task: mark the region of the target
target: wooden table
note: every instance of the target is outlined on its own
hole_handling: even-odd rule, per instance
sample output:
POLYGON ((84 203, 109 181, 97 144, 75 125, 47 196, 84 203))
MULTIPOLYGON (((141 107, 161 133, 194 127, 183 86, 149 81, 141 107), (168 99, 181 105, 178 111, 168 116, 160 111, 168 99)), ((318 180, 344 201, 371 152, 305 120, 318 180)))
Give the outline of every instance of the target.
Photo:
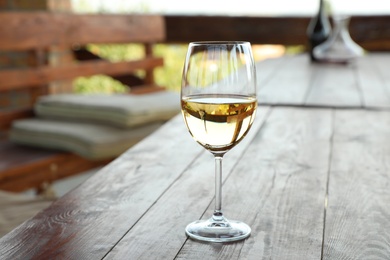
POLYGON ((260 106, 253 128, 243 142, 226 154, 224 162, 223 209, 227 218, 243 220, 252 227, 252 235, 244 241, 224 244, 198 242, 187 238, 183 230, 190 221, 211 216, 213 210, 214 182, 213 157, 190 138, 180 115, 170 121, 154 134, 132 148, 77 188, 55 202, 51 206, 0 239, 0 259, 278 259, 390 259, 390 115, 388 95, 390 79, 382 65, 390 63, 390 55, 369 55, 353 66, 310 64, 306 56, 296 56, 266 61, 259 64, 260 103, 269 104, 260 106))
POLYGON ((287 56, 280 59, 271 59, 261 63, 258 66, 259 88, 259 102, 262 104, 283 105, 306 106, 317 106, 347 108, 390 108, 390 75, 389 71, 390 61, 390 54, 384 53, 377 53, 368 55, 352 64, 347 65, 323 64, 314 64, 309 62, 306 55, 292 56, 287 56))

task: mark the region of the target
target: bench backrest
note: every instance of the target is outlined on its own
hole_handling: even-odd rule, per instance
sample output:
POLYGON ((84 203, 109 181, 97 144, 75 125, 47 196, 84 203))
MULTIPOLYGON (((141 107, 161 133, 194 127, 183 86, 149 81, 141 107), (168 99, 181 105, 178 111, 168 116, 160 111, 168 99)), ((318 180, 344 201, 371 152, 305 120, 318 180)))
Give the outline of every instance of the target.
POLYGON ((60 80, 70 80, 80 76, 89 76, 97 74, 104 74, 112 76, 132 73, 138 70, 145 70, 147 84, 153 84, 152 69, 163 64, 162 58, 153 57, 151 49, 152 44, 165 41, 165 26, 163 17, 156 15, 90 15, 37 12, 0 12, 0 54, 17 51, 29 52, 34 59, 32 66, 15 68, 3 67, 0 71, 0 131, 8 128, 11 123, 15 119, 32 115, 32 107, 37 97, 48 93, 47 84, 60 80), (141 43, 145 45, 145 57, 138 60, 118 62, 113 63, 102 59, 81 61, 53 66, 48 63, 46 54, 54 49, 70 49, 75 46, 84 46, 91 43, 101 44, 120 43, 141 43), (25 99, 22 105, 12 100, 17 96, 25 99))

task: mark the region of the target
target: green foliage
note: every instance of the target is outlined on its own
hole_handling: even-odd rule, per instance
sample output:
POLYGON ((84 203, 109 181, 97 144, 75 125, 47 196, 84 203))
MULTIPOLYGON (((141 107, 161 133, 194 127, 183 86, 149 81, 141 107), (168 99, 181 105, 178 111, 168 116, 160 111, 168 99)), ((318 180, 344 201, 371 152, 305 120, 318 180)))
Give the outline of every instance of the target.
POLYGON ((286 54, 297 54, 305 52, 305 50, 306 50, 304 45, 296 45, 292 46, 286 46, 286 54))
POLYGON ((103 93, 107 94, 116 93, 122 93, 127 91, 127 87, 115 80, 108 76, 104 75, 97 75, 90 77, 79 77, 73 81, 73 88, 76 93, 103 93))
POLYGON ((164 58, 164 67, 155 69, 155 75, 156 83, 167 88, 167 89, 175 91, 180 91, 182 72, 185 57, 187 50, 187 45, 175 45, 157 44, 154 49, 155 56, 160 56, 164 58))
MULTIPOLYGON (((175 91, 179 91, 181 82, 182 67, 187 49, 187 45, 177 45, 155 44, 153 51, 155 56, 163 57, 164 61, 164 66, 156 69, 154 75, 156 84, 163 86, 167 89, 175 91)), ((92 44, 86 47, 91 52, 101 57, 114 62, 134 60, 142 58, 144 55, 144 46, 140 44, 101 45, 92 44)), ((108 76, 100 75, 89 77, 82 77, 77 79, 73 82, 74 86, 74 91, 78 93, 121 93, 126 91, 129 89, 117 81, 108 76)), ((139 71, 135 74, 140 77, 144 76, 144 71, 139 71)))
POLYGON ((95 44, 91 44, 86 47, 89 51, 105 59, 109 60, 113 62, 123 61, 127 61, 139 59, 144 57, 144 46, 141 44, 98 44, 100 45, 95 44))
POLYGON ((133 2, 126 0, 109 1, 103 0, 98 1, 96 0, 71 0, 72 10, 78 13, 150 13, 150 8, 149 4, 142 1, 137 3, 137 1, 133 2))

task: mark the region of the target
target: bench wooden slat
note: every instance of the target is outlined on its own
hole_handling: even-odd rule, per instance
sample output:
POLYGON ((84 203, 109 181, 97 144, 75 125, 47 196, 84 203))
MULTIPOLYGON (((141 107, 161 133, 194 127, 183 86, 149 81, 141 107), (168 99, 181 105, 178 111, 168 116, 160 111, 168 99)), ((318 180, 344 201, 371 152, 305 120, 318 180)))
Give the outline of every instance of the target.
POLYGON ((34 114, 33 109, 28 107, 26 108, 21 108, 10 111, 0 112, 0 131, 3 130, 7 129, 11 126, 11 122, 14 120, 28 117, 32 117, 34 114))
POLYGON ((42 66, 37 68, 33 68, 16 70, 0 70, 0 91, 3 90, 23 88, 27 86, 39 86, 42 84, 46 84, 56 80, 66 80, 81 76, 91 76, 96 74, 117 75, 125 74, 131 72, 142 69, 149 69, 164 65, 163 64, 163 58, 146 57, 145 59, 125 62, 117 62, 115 63, 102 60, 88 61, 80 63, 55 67, 51 66, 42 66), (21 73, 23 73, 23 77, 20 77, 21 73))
POLYGON ((107 164, 110 160, 91 161, 74 154, 60 151, 53 151, 15 145, 8 141, 0 141, 0 158, 2 159, 0 163, 0 190, 4 190, 14 192, 20 192, 29 189, 38 187, 43 183, 50 183, 55 180, 71 176, 90 169, 107 164))
POLYGON ((146 43, 163 41, 165 36, 165 28, 162 16, 154 15, 112 15, 72 14, 41 12, 0 12, 0 24, 5 25, 0 27, 0 33, 1 37, 0 46, 0 50, 22 50, 54 46, 71 46, 75 44, 84 45, 90 43, 146 43))

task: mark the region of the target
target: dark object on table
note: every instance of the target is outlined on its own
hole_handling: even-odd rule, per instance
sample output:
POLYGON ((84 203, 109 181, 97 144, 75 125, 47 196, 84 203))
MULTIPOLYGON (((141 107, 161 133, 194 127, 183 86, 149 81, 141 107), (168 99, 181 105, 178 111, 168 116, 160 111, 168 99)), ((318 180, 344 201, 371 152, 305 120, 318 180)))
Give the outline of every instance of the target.
POLYGON ((327 40, 331 32, 331 27, 328 16, 326 14, 324 8, 324 1, 320 0, 319 9, 317 15, 312 18, 307 29, 307 34, 309 42, 309 48, 310 56, 312 61, 318 60, 314 57, 313 53, 313 49, 320 44, 327 40))

